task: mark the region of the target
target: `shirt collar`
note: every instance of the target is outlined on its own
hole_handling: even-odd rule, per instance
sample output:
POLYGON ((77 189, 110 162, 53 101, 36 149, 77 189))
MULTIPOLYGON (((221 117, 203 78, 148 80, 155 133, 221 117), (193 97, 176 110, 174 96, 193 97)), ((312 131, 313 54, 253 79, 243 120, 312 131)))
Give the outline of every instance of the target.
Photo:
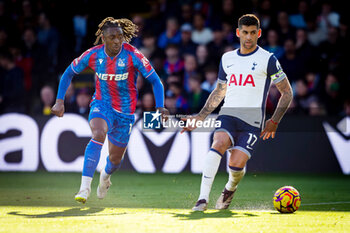
POLYGON ((259 46, 257 46, 255 50, 247 54, 244 54, 240 53, 240 49, 237 50, 237 54, 240 56, 248 56, 254 54, 259 48, 259 46))

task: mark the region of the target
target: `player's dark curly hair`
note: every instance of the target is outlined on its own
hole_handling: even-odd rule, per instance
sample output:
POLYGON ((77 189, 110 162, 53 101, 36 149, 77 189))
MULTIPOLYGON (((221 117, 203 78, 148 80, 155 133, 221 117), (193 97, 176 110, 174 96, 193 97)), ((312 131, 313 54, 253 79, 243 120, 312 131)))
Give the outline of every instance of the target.
POLYGON ((246 14, 242 16, 238 19, 238 27, 241 29, 243 25, 246 26, 251 26, 253 25, 257 26, 258 29, 260 29, 260 22, 258 18, 258 17, 253 14, 246 14))
POLYGON ((103 32, 106 28, 113 27, 119 27, 122 29, 124 38, 126 42, 130 42, 132 38, 137 36, 138 28, 131 20, 125 18, 119 19, 115 19, 112 17, 107 17, 98 25, 98 29, 96 33, 94 34, 97 36, 96 40, 94 44, 95 45, 99 44, 103 32))

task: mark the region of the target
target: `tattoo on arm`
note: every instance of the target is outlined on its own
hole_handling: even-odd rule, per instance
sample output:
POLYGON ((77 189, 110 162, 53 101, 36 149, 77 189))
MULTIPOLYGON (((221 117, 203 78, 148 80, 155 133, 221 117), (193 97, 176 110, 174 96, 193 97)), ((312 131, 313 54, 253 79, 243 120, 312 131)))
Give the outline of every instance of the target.
POLYGON ((278 103, 274 113, 271 119, 276 122, 280 122, 285 113, 288 109, 288 108, 292 101, 293 97, 293 95, 291 87, 289 82, 287 78, 283 79, 283 80, 276 84, 276 86, 281 94, 281 96, 278 103))
POLYGON ((204 106, 201 110, 198 115, 200 118, 205 119, 208 115, 214 111, 221 102, 225 96, 226 92, 227 84, 219 83, 218 81, 216 88, 212 91, 207 100, 204 106))

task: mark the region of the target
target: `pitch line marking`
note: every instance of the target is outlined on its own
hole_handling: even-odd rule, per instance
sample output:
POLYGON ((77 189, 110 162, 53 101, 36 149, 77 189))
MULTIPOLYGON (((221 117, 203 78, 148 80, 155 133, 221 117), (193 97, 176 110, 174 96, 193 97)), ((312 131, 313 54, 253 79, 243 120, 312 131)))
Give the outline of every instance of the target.
POLYGON ((301 204, 304 206, 308 206, 319 205, 323 205, 338 204, 350 204, 350 201, 346 201, 342 202, 331 202, 315 203, 311 203, 301 204))

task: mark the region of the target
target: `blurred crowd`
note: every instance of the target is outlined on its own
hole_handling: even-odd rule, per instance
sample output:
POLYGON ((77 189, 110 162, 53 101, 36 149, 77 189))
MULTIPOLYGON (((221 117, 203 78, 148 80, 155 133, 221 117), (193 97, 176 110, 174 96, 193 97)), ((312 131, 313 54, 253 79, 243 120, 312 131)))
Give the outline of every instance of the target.
MULTIPOLYGON (((54 104, 58 83, 63 72, 73 59, 92 46, 97 25, 108 15, 117 18, 128 17, 139 27, 138 37, 130 42, 148 58, 162 80, 165 88, 165 104, 172 114, 178 113, 185 114, 196 113, 201 109, 210 93, 216 86, 218 68, 222 54, 239 47, 239 41, 235 34, 238 18, 245 13, 254 13, 260 18, 262 35, 258 42, 259 46, 273 53, 279 60, 292 85, 294 97, 290 113, 318 116, 327 115, 350 115, 350 77, 347 67, 347 55, 350 51, 349 40, 349 19, 340 1, 316 0, 224 0, 210 1, 184 0, 180 1, 154 0, 143 2, 139 7, 121 6, 119 10, 110 10, 103 0, 96 7, 97 1, 80 0, 71 2, 68 8, 66 1, 36 0, 0 0, 0 113, 19 112, 35 115, 50 115, 50 107, 54 104)), ((74 79, 67 92, 65 100, 66 112, 88 114, 90 101, 94 90, 94 73, 90 70, 86 70, 74 79)), ((137 80, 139 95, 137 111, 154 110, 154 100, 152 87, 141 75, 137 80)), ((267 101, 267 112, 272 114, 279 98, 279 93, 276 87, 272 84, 267 101)))

